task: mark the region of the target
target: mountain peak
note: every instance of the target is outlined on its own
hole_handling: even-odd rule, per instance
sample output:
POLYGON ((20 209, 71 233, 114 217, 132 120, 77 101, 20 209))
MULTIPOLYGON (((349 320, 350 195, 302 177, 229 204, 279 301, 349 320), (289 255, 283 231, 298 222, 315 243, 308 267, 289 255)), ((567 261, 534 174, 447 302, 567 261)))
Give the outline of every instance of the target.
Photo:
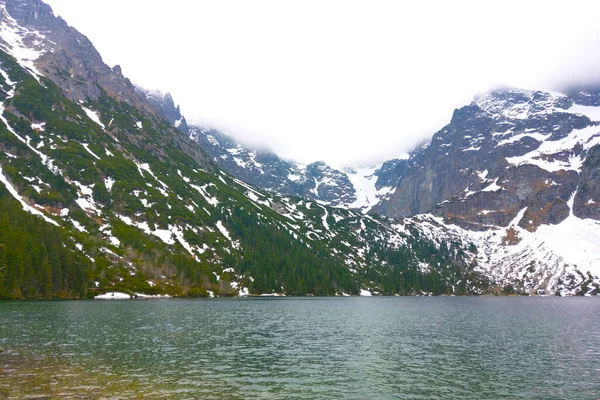
POLYGON ((493 118, 524 119, 535 114, 549 114, 561 110, 567 110, 572 104, 572 100, 567 96, 563 94, 513 88, 494 90, 476 99, 474 103, 493 118))

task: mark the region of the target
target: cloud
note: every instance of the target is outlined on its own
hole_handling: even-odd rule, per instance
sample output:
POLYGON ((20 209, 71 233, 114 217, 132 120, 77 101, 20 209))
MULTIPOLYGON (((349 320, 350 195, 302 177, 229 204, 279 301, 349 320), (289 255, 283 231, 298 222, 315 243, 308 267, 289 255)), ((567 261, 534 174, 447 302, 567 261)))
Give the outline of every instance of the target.
POLYGON ((171 92, 189 121, 222 127, 242 141, 265 145, 285 157, 307 162, 321 159, 337 165, 387 159, 407 151, 448 123, 454 109, 469 103, 475 94, 500 85, 557 90, 566 86, 599 81, 600 53, 596 40, 600 27, 595 21, 600 5, 593 2, 550 3, 537 1, 470 2, 320 1, 221 1, 217 2, 170 0, 168 7, 157 1, 90 0, 83 2, 64 0, 48 0, 49 4, 72 25, 90 37, 109 64, 120 64, 128 77, 141 85, 171 92))

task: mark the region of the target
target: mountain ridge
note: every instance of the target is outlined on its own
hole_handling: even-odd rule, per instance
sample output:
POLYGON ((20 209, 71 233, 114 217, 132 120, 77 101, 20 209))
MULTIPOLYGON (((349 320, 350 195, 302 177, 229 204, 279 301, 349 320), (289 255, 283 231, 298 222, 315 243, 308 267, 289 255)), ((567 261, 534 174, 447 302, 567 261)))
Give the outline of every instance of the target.
POLYGON ((214 129, 188 127, 170 95, 149 95, 123 76, 119 67, 108 68, 91 43, 38 0, 0 1, 0 217, 7 227, 0 236, 0 298, 89 297, 119 291, 131 296, 224 296, 254 294, 318 295, 535 293, 539 290, 567 294, 598 294, 600 281, 594 267, 600 250, 593 247, 597 232, 598 124, 581 113, 596 113, 593 94, 564 98, 541 92, 503 91, 456 110, 450 124, 434 135, 432 141, 408 156, 383 163, 377 170, 338 171, 318 162, 301 167, 268 152, 259 153, 233 142, 212 151, 209 146, 230 140, 214 129), (277 187, 256 188, 243 180, 266 176, 268 160, 275 169, 265 181, 295 191, 278 194, 277 187), (560 229, 570 232, 575 250, 569 254, 556 250, 560 229), (246 174, 245 179, 224 168, 218 158, 246 174), (383 216, 364 214, 376 200, 383 216), (296 196, 313 194, 317 201, 296 196))
MULTIPOLYGON (((483 293, 491 283, 471 266, 467 242, 427 236, 414 221, 392 224, 388 221, 298 198, 263 192, 220 170, 209 155, 157 110, 162 107, 141 94, 116 68, 108 68, 84 37, 52 15, 51 9, 37 0, 23 0, 0 6, 2 25, 0 48, 0 132, 1 216, 8 227, 0 237, 0 298, 94 297, 121 291, 126 296, 224 296, 258 294, 312 295, 445 293, 470 294, 483 293), (28 222, 18 229, 18 220, 28 222), (43 233, 38 222, 49 229, 43 233), (56 246, 67 250, 57 254, 56 246)), ((172 112, 179 112, 166 95, 157 100, 170 104, 172 112)))

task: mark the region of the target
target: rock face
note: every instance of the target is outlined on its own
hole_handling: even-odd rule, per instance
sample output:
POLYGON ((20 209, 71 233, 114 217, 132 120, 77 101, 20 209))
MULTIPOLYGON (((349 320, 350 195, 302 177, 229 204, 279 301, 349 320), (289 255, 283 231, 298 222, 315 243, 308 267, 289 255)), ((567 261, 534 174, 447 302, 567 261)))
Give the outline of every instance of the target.
POLYGON ((536 91, 505 89, 491 92, 455 112, 450 123, 434 135, 432 141, 412 154, 400 172, 395 192, 388 201, 378 205, 374 210, 381 211, 390 217, 402 217, 431 212, 461 226, 473 229, 485 229, 488 225, 507 226, 523 208, 527 210, 518 224, 533 232, 542 224, 558 224, 570 214, 568 202, 575 194, 574 215, 597 216, 595 201, 598 195, 596 183, 600 134, 598 109, 581 103, 594 104, 593 96, 581 92, 575 96, 557 95, 536 91))
POLYGON ((271 151, 255 149, 242 145, 229 136, 219 131, 196 126, 192 126, 190 130, 190 136, 205 149, 222 168, 243 181, 263 189, 280 194, 298 196, 318 200, 324 203, 337 206, 344 206, 366 210, 379 200, 374 196, 369 202, 365 199, 361 184, 371 185, 370 192, 376 192, 386 186, 387 179, 383 179, 382 184, 375 183, 379 169, 373 168, 359 171, 352 169, 342 171, 333 168, 322 162, 316 162, 308 164, 302 164, 286 160, 281 158, 271 151))
POLYGON ((451 122, 434 135, 430 142, 417 149, 408 157, 386 161, 379 167, 365 171, 350 168, 336 172, 321 162, 304 166, 282 160, 273 153, 248 150, 220 132, 193 128, 193 136, 223 168, 245 181, 274 192, 310 197, 339 206, 357 208, 394 219, 411 218, 424 214, 438 219, 439 231, 431 234, 438 237, 468 238, 479 251, 475 262, 485 274, 520 291, 533 292, 539 289, 548 292, 572 293, 597 283, 599 274, 595 266, 600 262, 600 202, 600 98, 595 91, 579 91, 566 95, 516 89, 503 89, 490 92, 454 112, 451 122))
POLYGON ((68 99, 79 104, 84 105, 109 97, 139 111, 144 122, 143 128, 133 125, 129 130, 115 124, 111 126, 111 114, 119 111, 107 109, 100 119, 106 119, 107 130, 114 135, 126 134, 135 142, 138 129, 150 129, 154 131, 165 131, 166 135, 157 143, 137 143, 164 156, 163 149, 167 143, 175 145, 207 168, 212 168, 212 164, 206 154, 193 143, 187 135, 180 134, 177 130, 165 128, 162 112, 142 94, 136 89, 129 79, 124 77, 119 66, 110 67, 103 62, 101 56, 87 37, 68 25, 61 17, 56 17, 48 5, 39 0, 20 0, 0 3, 0 49, 16 58, 19 63, 39 81, 48 78, 63 90, 68 99))
POLYGON ((118 98, 130 104, 140 105, 140 100, 136 94, 130 81, 123 76, 119 65, 111 68, 104 63, 100 55, 88 38, 69 26, 61 17, 55 17, 50 7, 39 0, 21 0, 19 1, 8 1, 5 6, 9 16, 5 14, 3 23, 9 26, 13 25, 11 19, 18 24, 14 28, 18 30, 29 30, 28 34, 23 36, 23 43, 40 51, 41 55, 35 62, 37 69, 45 76, 50 78, 65 91, 69 99, 77 101, 84 101, 96 100, 100 97, 102 88, 110 95, 118 98))
POLYGON ((283 159, 271 151, 258 149, 243 145, 221 131, 192 125, 189 136, 195 141, 225 170, 244 182, 275 193, 297 196, 316 200, 328 205, 360 210, 365 213, 378 203, 389 197, 405 167, 406 158, 387 161, 381 165, 367 168, 353 168, 335 169, 321 161, 305 164, 283 159))
POLYGON ((157 91, 146 90, 138 87, 138 91, 147 99, 157 112, 161 113, 174 127, 187 136, 189 136, 190 132, 187 122, 184 116, 182 116, 179 105, 175 105, 173 98, 170 93, 164 93, 157 91))

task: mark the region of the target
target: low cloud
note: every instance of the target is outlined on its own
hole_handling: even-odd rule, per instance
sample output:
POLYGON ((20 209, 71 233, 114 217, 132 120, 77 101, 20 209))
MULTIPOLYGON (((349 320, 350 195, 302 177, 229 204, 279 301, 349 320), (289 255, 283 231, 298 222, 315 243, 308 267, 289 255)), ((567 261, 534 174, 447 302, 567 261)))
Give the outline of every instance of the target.
POLYGON ((62 0, 48 0, 49 4, 72 25, 90 37, 109 64, 120 64, 127 77, 144 86, 171 92, 189 121, 206 123, 222 128, 243 142, 270 148, 284 157, 304 162, 323 160, 338 165, 383 161, 410 150, 448 123, 454 109, 469 103, 475 95, 500 85, 552 90, 600 83, 600 44, 596 43, 600 28, 596 20, 600 12, 600 3, 573 1, 568 4, 535 1, 527 2, 507 1, 493 5, 487 2, 443 2, 426 4, 391 2, 304 1, 300 2, 258 1, 193 2, 172 0, 167 7, 157 1, 133 2, 112 0, 77 2, 62 0), (106 21, 111 21, 111 28, 106 30, 106 21))

